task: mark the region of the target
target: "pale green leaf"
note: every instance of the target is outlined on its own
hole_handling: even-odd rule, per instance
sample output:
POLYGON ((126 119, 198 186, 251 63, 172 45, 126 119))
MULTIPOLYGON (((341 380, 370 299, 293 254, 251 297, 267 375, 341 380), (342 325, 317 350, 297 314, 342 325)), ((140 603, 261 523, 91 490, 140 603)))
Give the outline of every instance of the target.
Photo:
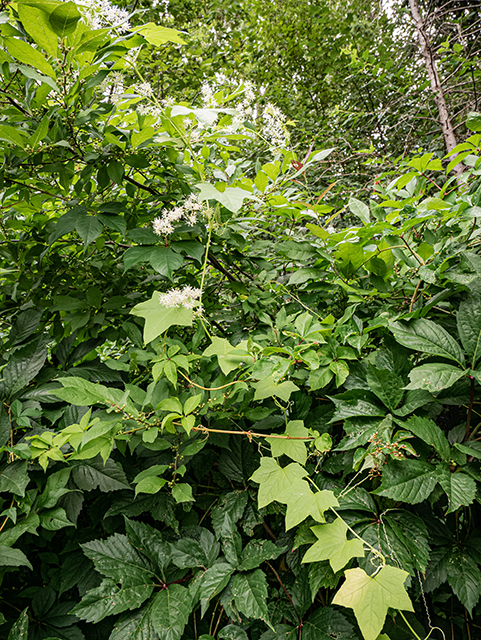
POLYGON ((290 440, 286 437, 293 438, 307 438, 309 433, 302 420, 297 420, 288 422, 285 434, 286 438, 271 438, 269 439, 273 458, 285 455, 294 460, 302 465, 306 464, 307 456, 306 444, 301 440, 290 440))
POLYGON ((370 223, 370 211, 368 206, 361 201, 351 196, 348 203, 350 211, 362 221, 365 225, 370 223))
POLYGON ((309 516, 318 522, 325 522, 324 512, 330 508, 338 506, 338 502, 333 492, 328 490, 312 492, 307 484, 307 488, 303 483, 302 489, 294 485, 293 491, 287 491, 285 498, 287 504, 287 508, 285 525, 287 530, 297 525, 309 516))
POLYGON ((289 400, 291 393, 300 389, 299 387, 290 381, 285 381, 277 384, 273 377, 270 376, 252 384, 255 390, 254 401, 261 400, 270 397, 277 397, 286 402, 289 400))
POLYGON ((317 525, 311 528, 319 540, 311 547, 310 547, 304 556, 302 562, 315 562, 325 560, 329 560, 334 573, 343 568, 349 561, 352 557, 364 557, 364 553, 363 542, 357 538, 347 540, 347 525, 341 518, 337 518, 334 522, 330 524, 317 525))
POLYGON ((189 484, 183 483, 179 483, 174 485, 172 489, 172 495, 176 502, 178 503, 194 501, 195 500, 192 494, 192 488, 189 484))
POLYGON ((144 336, 145 343, 148 343, 163 333, 169 328, 176 325, 183 326, 192 326, 193 310, 183 307, 175 307, 169 308, 159 303, 159 292, 154 292, 150 300, 139 304, 132 308, 130 312, 131 314, 145 319, 144 336))
POLYGON ((179 44, 185 44, 185 41, 180 37, 180 32, 174 29, 163 27, 150 22, 136 30, 152 45, 159 46, 167 42, 171 42, 179 44))
POLYGON ((238 187, 226 187, 223 192, 218 191, 214 185, 209 183, 200 183, 195 186, 200 190, 199 197, 198 195, 200 201, 213 200, 220 203, 233 213, 237 213, 246 198, 253 198, 251 193, 238 187))
POLYGON ((269 504, 275 500, 279 502, 286 502, 292 491, 305 491, 308 486, 306 481, 301 479, 308 475, 306 470, 296 463, 292 463, 282 469, 273 458, 265 457, 261 459, 260 466, 252 475, 251 480, 260 484, 258 499, 258 506, 261 508, 269 504))
POLYGON ((349 569, 345 572, 346 580, 334 597, 332 603, 342 606, 352 608, 365 640, 376 640, 381 632, 383 627, 388 608, 409 611, 413 611, 413 607, 404 587, 404 583, 409 573, 391 566, 384 566, 373 576, 368 576, 362 568, 349 569))

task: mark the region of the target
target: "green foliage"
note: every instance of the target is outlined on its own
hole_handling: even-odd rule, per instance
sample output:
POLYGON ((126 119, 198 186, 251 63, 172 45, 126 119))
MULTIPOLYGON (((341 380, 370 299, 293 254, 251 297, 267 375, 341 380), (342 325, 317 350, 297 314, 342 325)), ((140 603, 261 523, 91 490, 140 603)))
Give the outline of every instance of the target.
POLYGON ((301 638, 376 639, 384 630, 392 640, 402 639, 415 622, 396 612, 406 611, 464 639, 479 608, 478 494, 480 478, 478 430, 481 263, 478 231, 480 134, 471 135, 457 152, 470 151, 471 162, 459 183, 446 176, 454 166, 428 153, 400 163, 397 175, 384 175, 368 203, 349 193, 337 207, 323 203, 306 173, 328 159, 332 150, 311 149, 305 157, 279 144, 263 147, 263 133, 239 114, 251 87, 232 81, 215 93, 209 106, 163 103, 145 81, 146 60, 169 56, 184 41, 176 30, 151 24, 97 28, 80 3, 11 2, 2 14, 1 109, 0 140, 2 205, 1 244, 0 577, 4 636, 9 638, 155 640, 301 638), (346 206, 353 218, 340 218, 346 206))

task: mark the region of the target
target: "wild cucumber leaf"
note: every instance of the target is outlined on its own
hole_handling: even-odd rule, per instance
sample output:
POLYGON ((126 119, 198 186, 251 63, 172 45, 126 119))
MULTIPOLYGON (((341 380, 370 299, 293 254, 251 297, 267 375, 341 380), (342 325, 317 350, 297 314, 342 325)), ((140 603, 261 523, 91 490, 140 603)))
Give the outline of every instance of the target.
POLYGON ((234 567, 230 564, 225 562, 221 562, 214 565, 205 572, 200 589, 201 599, 201 617, 203 617, 209 605, 210 600, 221 592, 227 585, 234 570, 234 567))
POLYGON ((232 591, 235 603, 240 612, 249 618, 253 618, 267 620, 268 616, 267 603, 267 581, 264 573, 260 568, 247 573, 237 573, 232 580, 232 591))
POLYGON ((111 580, 103 580, 100 586, 89 591, 84 595, 81 601, 73 608, 72 613, 79 618, 88 622, 96 623, 108 616, 116 614, 139 607, 145 600, 151 596, 154 586, 150 580, 142 584, 129 584, 128 581, 122 583, 122 587, 118 587, 115 581, 111 580))
POLYGON ((159 46, 167 42, 172 42, 180 44, 185 44, 185 42, 180 35, 180 32, 174 29, 163 27, 150 22, 135 30, 139 33, 152 45, 159 46))
POLYGON ((287 531, 297 525, 311 515, 317 522, 325 522, 324 512, 330 508, 338 506, 338 502, 333 492, 327 490, 312 492, 308 485, 300 487, 297 485, 293 485, 293 490, 286 493, 285 500, 287 507, 285 526, 287 531))
POLYGON ((151 621, 155 632, 158 634, 159 640, 180 640, 192 609, 191 595, 188 589, 178 584, 172 584, 166 589, 161 590, 155 597, 152 605, 151 614, 151 621))
POLYGON ((234 348, 228 340, 213 336, 211 345, 204 350, 203 357, 209 357, 216 356, 220 367, 225 376, 242 365, 250 365, 254 363, 254 358, 246 351, 247 341, 243 341, 234 348))
POLYGON ((125 523, 126 533, 130 543, 139 551, 150 559, 162 573, 168 565, 171 558, 171 547, 169 543, 164 541, 159 531, 147 524, 125 518, 125 523))
POLYGON ((310 615, 304 623, 302 631, 302 640, 334 640, 356 640, 357 636, 354 632, 353 627, 341 613, 330 607, 320 607, 310 615))
POLYGON ((14 548, 0 545, 0 567, 14 567, 27 566, 31 571, 33 568, 27 557, 21 550, 14 548))
POLYGON ((428 363, 415 368, 410 371, 409 376, 411 382, 404 388, 407 390, 414 390, 419 389, 426 390, 436 395, 442 390, 450 387, 458 380, 468 373, 468 369, 464 370, 458 367, 444 363, 428 363))
POLYGON ((461 506, 467 506, 472 503, 476 495, 476 482, 467 475, 459 472, 451 473, 450 467, 447 463, 443 463, 437 466, 436 476, 439 483, 447 495, 449 503, 449 507, 446 514, 454 512, 461 506))
POLYGON ((481 571, 471 557, 460 549, 452 549, 450 557, 446 564, 447 576, 448 582, 455 594, 471 615, 473 607, 477 604, 480 596, 479 586, 481 583, 481 571))
POLYGON ((8 640, 26 640, 28 634, 29 624, 28 612, 28 608, 22 611, 22 612, 17 620, 14 624, 9 633, 8 640))
POLYGON ((132 613, 125 614, 116 622, 110 635, 109 640, 158 640, 158 637, 154 630, 151 620, 151 613, 154 599, 151 599, 147 604, 143 606, 138 610, 132 613))
POLYGON ((364 557, 364 546, 362 541, 356 538, 348 540, 346 535, 348 528, 346 523, 340 518, 336 518, 334 522, 330 524, 317 525, 311 528, 319 540, 308 549, 302 560, 303 563, 329 560, 333 571, 336 572, 343 568, 349 561, 352 557, 364 557))
POLYGON ((260 466, 250 479, 259 484, 258 505, 261 508, 276 500, 280 502, 285 502, 287 497, 297 490, 301 492, 306 491, 307 482, 301 479, 308 475, 306 470, 296 463, 292 463, 282 469, 273 458, 265 457, 261 459, 260 466))
POLYGON ((299 390, 299 387, 290 381, 285 381, 277 384, 273 377, 270 376, 252 384, 255 391, 254 401, 262 400, 269 397, 277 397, 286 402, 289 400, 291 393, 299 390))
POLYGON ((404 582, 409 574, 405 571, 391 566, 384 566, 373 576, 369 576, 360 568, 345 570, 346 580, 334 597, 332 603, 353 609, 360 628, 365 640, 376 640, 381 632, 389 606, 398 610, 413 611, 413 607, 404 587, 404 582))
POLYGON ((130 311, 131 314, 145 319, 144 334, 144 342, 147 344, 163 333, 172 326, 192 326, 193 310, 183 307, 175 307, 169 308, 160 304, 159 299, 160 292, 154 292, 150 300, 136 305, 130 311))
POLYGON ((273 542, 266 540, 250 540, 242 551, 240 561, 240 565, 236 568, 240 571, 247 571, 258 567, 263 561, 268 560, 275 559, 285 552, 286 548, 277 546, 273 542))
POLYGON ((392 323, 389 327, 395 338, 400 344, 413 350, 433 355, 437 355, 455 361, 463 367, 465 363, 465 359, 463 351, 460 346, 452 336, 441 326, 427 319, 418 319, 409 323, 408 325, 397 322, 392 323))
POLYGON ((199 196, 199 200, 204 201, 209 200, 213 200, 220 203, 231 212, 235 213, 239 210, 243 203, 244 199, 249 198, 255 198, 252 194, 245 190, 238 187, 228 187, 222 192, 218 191, 213 184, 207 183, 199 183, 195 186, 200 190, 199 196))
POLYGON ((435 468, 431 464, 416 460, 405 459, 400 461, 390 461, 387 465, 383 467, 381 486, 372 493, 412 504, 419 503, 428 498, 434 489, 438 480, 436 474, 435 468))
MULTIPOLYGON (((307 456, 306 444, 301 440, 292 440, 277 438, 273 438, 269 440, 273 457, 279 457, 282 455, 286 455, 302 465, 306 464, 307 456)), ((302 420, 289 421, 287 425, 285 435, 294 438, 307 438, 309 433, 302 420)))
POLYGON ((379 369, 370 364, 368 366, 366 380, 370 389, 383 403, 390 411, 394 411, 398 406, 401 401, 404 394, 404 384, 402 378, 398 376, 393 372, 386 369, 379 369))
POLYGON ((456 317, 458 330, 461 342, 466 352, 471 359, 471 365, 473 369, 481 356, 481 300, 479 296, 472 295, 460 304, 456 317))
POLYGON ((92 560, 97 571, 107 577, 111 578, 117 582, 128 581, 131 585, 136 580, 140 585, 155 576, 147 560, 141 555, 137 551, 131 544, 127 536, 117 533, 104 540, 95 540, 81 545, 86 556, 92 560))
POLYGON ((449 460, 450 452, 450 448, 449 443, 443 431, 437 426, 435 422, 427 418, 423 418, 418 416, 414 416, 402 423, 398 423, 403 429, 407 429, 413 433, 414 435, 433 447, 443 460, 449 460))

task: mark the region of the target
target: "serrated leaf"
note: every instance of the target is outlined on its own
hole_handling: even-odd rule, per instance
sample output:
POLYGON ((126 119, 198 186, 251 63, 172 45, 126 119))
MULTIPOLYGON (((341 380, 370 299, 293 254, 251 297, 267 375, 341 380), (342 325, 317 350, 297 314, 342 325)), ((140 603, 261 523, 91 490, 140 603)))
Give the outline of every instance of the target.
POLYGON ((449 507, 446 514, 454 512, 461 506, 467 506, 471 504, 476 496, 476 482, 467 475, 459 472, 452 474, 448 464, 442 463, 437 467, 436 476, 439 483, 447 495, 449 503, 449 507))
POLYGON ((407 429, 412 432, 415 436, 419 438, 434 448, 443 460, 449 460, 450 452, 450 448, 449 443, 443 431, 437 426, 435 422, 427 418, 423 418, 418 416, 413 416, 405 422, 401 423, 403 428, 407 429))
POLYGON ((471 615, 473 607, 477 604, 480 596, 479 586, 481 583, 481 572, 479 568, 470 556, 457 549, 453 549, 449 558, 446 563, 446 570, 448 582, 455 594, 471 615))
POLYGON ((232 591, 235 603, 239 611, 249 618, 261 619, 266 620, 268 616, 267 603, 267 581, 264 573, 261 569, 257 569, 247 573, 239 573, 234 576, 232 580, 232 591))
POLYGON ((154 600, 152 598, 147 604, 143 606, 138 610, 130 614, 124 614, 114 625, 109 640, 158 640, 158 636, 154 631, 151 619, 151 611, 154 600))
POLYGON ((204 574, 202 583, 200 588, 201 600, 201 617, 203 617, 208 607, 210 600, 221 592, 227 585, 234 570, 234 567, 230 564, 225 562, 221 562, 209 568, 204 574))
POLYGON ((321 588, 328 589, 335 589, 342 575, 341 573, 336 574, 332 569, 328 561, 324 561, 322 562, 315 562, 310 564, 309 569, 309 581, 311 592, 311 600, 314 602, 315 597, 321 588))
POLYGON ((0 492, 8 492, 23 497, 25 496, 25 491, 29 481, 29 477, 27 471, 27 462, 23 461, 15 461, 15 462, 7 464, 2 470, 0 474, 0 492))
POLYGON ((389 607, 399 610, 413 611, 413 607, 404 587, 404 583, 409 573, 391 566, 384 566, 373 576, 368 576, 363 569, 359 568, 345 570, 346 580, 334 597, 332 603, 353 609, 360 628, 365 640, 376 640, 382 630, 387 612, 389 607))
POLYGON ((318 540, 313 546, 309 548, 302 560, 303 563, 329 560, 333 571, 337 572, 347 564, 352 557, 364 557, 364 551, 363 542, 356 538, 348 540, 346 535, 348 528, 346 523, 340 518, 336 518, 334 522, 330 524, 318 525, 311 528, 318 540))
POLYGON ((481 354, 481 299, 477 296, 473 295, 460 304, 456 317, 458 330, 461 342, 466 352, 472 360, 472 368, 474 368, 481 354))
POLYGON ((372 493, 412 504, 416 504, 428 498, 436 486, 437 480, 435 468, 431 464, 415 460, 406 459, 401 461, 392 461, 383 467, 381 486, 372 493))
POLYGON ((11 629, 7 640, 26 640, 28 635, 29 626, 28 607, 21 612, 19 617, 14 624, 11 629))
POLYGON ((0 545, 0 567, 16 567, 25 566, 32 570, 34 570, 26 555, 19 549, 14 548, 6 546, 0 545))
POLYGON ((153 602, 151 612, 151 621, 155 632, 158 634, 159 640, 179 640, 182 635, 190 614, 192 606, 191 596, 188 589, 178 584, 172 584, 166 589, 161 590, 156 596, 153 602))
POLYGON ((396 339, 400 344, 413 350, 433 355, 437 355, 457 362, 463 367, 465 363, 465 359, 463 351, 455 339, 441 326, 427 319, 417 319, 408 324, 402 324, 399 322, 392 323, 389 327, 396 339))
POLYGON ((357 634, 355 634, 352 626, 341 613, 330 607, 320 607, 310 615, 304 623, 302 631, 302 640, 357 640, 357 634))
POLYGON ((130 543, 139 551, 150 559, 161 572, 168 566, 171 558, 171 548, 169 543, 164 541, 160 532, 147 524, 125 518, 126 533, 130 543))
POLYGON ((154 574, 147 560, 137 552, 125 535, 116 533, 105 540, 94 540, 81 545, 86 556, 92 560, 98 572, 118 582, 125 580, 143 582, 154 577, 154 574))
POLYGON ((131 488, 123 469, 110 458, 105 463, 99 458, 86 460, 76 464, 72 471, 72 476, 77 486, 82 490, 89 491, 98 488, 103 492, 107 492, 127 489, 131 488))
POLYGON ((192 488, 189 484, 185 483, 176 483, 172 489, 172 495, 176 502, 179 503, 194 501, 195 500, 192 494, 192 488))
POLYGON ((406 390, 415 390, 417 389, 426 390, 436 395, 441 391, 450 387, 458 380, 467 374, 469 370, 463 370, 458 367, 444 363, 429 363, 415 368, 409 372, 410 384, 405 387, 406 390))
POLYGON ((291 393, 299 390, 299 387, 290 381, 285 381, 277 384, 273 377, 270 376, 252 384, 255 391, 254 401, 262 400, 269 397, 277 397, 286 402, 289 400, 291 393))
POLYGON ((155 292, 152 296, 151 300, 138 304, 131 309, 131 314, 145 319, 144 334, 144 342, 147 344, 163 333, 172 326, 192 326, 193 310, 182 307, 175 307, 169 308, 160 304, 159 299, 160 292, 155 292))
MULTIPOLYGON (((301 440, 293 440, 277 438, 273 438, 269 440, 273 457, 279 457, 284 454, 302 465, 306 464, 307 456, 306 444, 301 440)), ((285 436, 292 438, 307 438, 309 433, 302 420, 297 420, 293 421, 289 421, 286 428, 285 436)))
POLYGON ((88 622, 97 623, 107 616, 118 614, 139 607, 145 600, 151 596, 154 586, 151 581, 146 582, 142 584, 123 584, 119 588, 114 580, 104 580, 100 586, 89 591, 84 595, 81 601, 74 608, 71 613, 75 615, 79 618, 88 622))
POLYGON ((372 365, 368 365, 366 380, 370 389, 383 403, 390 411, 394 411, 401 401, 404 394, 404 388, 403 380, 393 372, 386 369, 378 369, 372 365))
POLYGON ((258 506, 261 508, 276 500, 284 503, 292 491, 298 490, 302 492, 306 490, 307 482, 301 479, 308 475, 306 470, 296 463, 292 463, 282 469, 273 458, 265 457, 261 459, 260 466, 252 475, 251 480, 260 484, 258 499, 258 506))
POLYGON ((184 537, 171 545, 172 561, 178 568, 186 568, 205 567, 207 564, 207 559, 204 550, 199 542, 191 538, 184 537))
POLYGON ((237 567, 238 571, 247 571, 258 567, 263 561, 268 560, 275 559, 285 552, 285 547, 279 547, 272 542, 267 540, 250 540, 242 551, 239 567, 237 567))

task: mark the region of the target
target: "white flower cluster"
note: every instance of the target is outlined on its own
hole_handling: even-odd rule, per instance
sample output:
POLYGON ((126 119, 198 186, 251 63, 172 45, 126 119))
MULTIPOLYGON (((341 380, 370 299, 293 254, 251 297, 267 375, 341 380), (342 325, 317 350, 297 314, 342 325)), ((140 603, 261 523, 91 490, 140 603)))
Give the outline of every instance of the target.
POLYGON ((264 137, 268 140, 272 148, 276 149, 284 147, 287 145, 289 137, 285 124, 285 117, 279 109, 270 103, 268 103, 263 111, 262 118, 264 122, 263 133, 264 137))
POLYGON ((117 71, 112 71, 99 86, 99 89, 107 101, 117 105, 125 91, 122 72, 117 71))
POLYGON ((120 33, 130 30, 129 16, 129 12, 110 3, 109 0, 80 0, 79 4, 85 8, 84 18, 91 29, 111 28, 115 29, 120 33))
POLYGON ((153 230, 157 235, 170 235, 174 230, 174 223, 182 219, 192 226, 196 223, 198 214, 202 212, 204 208, 203 204, 198 200, 198 196, 192 193, 183 205, 174 207, 174 208, 164 213, 164 215, 160 218, 155 218, 152 224, 153 230))
POLYGON ((195 288, 187 285, 182 289, 172 289, 165 293, 159 295, 159 303, 168 308, 172 308, 181 306, 185 308, 192 309, 196 306, 196 301, 201 297, 201 289, 195 288))
POLYGON ((153 89, 150 83, 148 82, 144 82, 142 83, 136 84, 131 87, 131 88, 136 94, 137 95, 144 98, 148 98, 152 96, 153 94, 153 89))

